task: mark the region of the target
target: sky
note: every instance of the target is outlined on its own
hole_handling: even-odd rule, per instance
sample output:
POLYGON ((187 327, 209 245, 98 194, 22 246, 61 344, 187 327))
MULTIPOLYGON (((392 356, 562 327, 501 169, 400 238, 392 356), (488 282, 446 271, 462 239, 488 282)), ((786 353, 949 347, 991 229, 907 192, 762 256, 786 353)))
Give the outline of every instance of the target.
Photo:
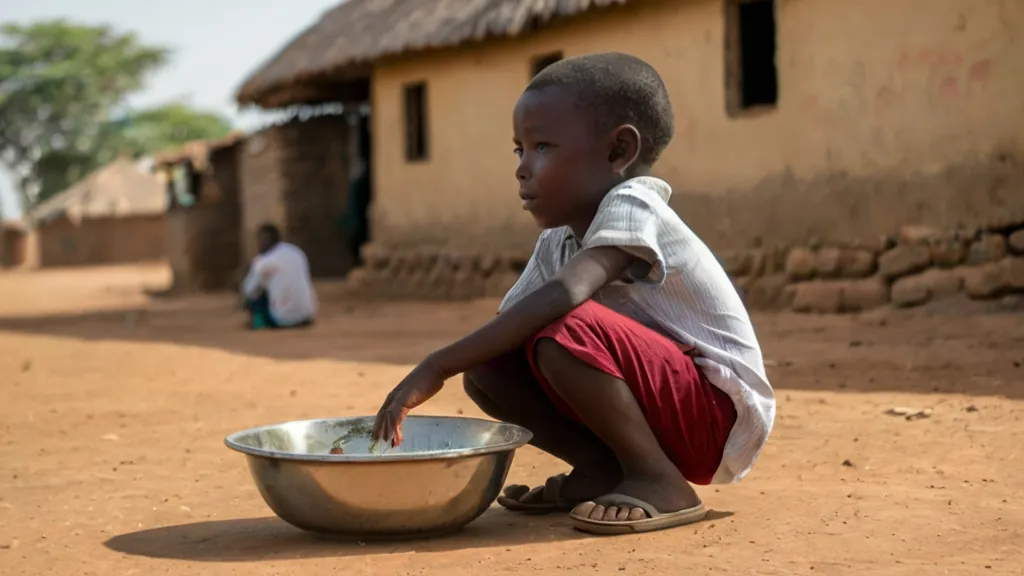
MULTIPOLYGON (((143 42, 168 47, 174 51, 170 64, 151 78, 146 88, 128 101, 131 106, 148 106, 175 100, 183 100, 193 106, 217 111, 227 116, 241 129, 250 129, 258 125, 263 117, 256 111, 239 111, 233 101, 234 92, 254 69, 341 0, 0 0, 0 20, 22 23, 58 18, 89 24, 106 23, 120 30, 135 32, 143 42)), ((0 213, 5 219, 17 215, 17 201, 10 175, 0 169, 0 213)))

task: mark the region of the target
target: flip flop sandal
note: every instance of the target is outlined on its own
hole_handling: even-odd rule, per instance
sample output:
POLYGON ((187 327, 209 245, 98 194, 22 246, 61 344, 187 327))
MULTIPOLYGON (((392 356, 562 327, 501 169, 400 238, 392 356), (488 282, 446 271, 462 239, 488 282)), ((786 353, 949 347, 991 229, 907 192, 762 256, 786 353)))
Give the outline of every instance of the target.
POLYGON ((640 520, 626 520, 618 521, 594 520, 575 513, 569 515, 575 529, 585 532, 600 535, 617 535, 647 532, 678 527, 694 523, 704 519, 709 511, 702 503, 694 507, 676 512, 662 513, 649 503, 629 496, 617 494, 608 494, 592 500, 594 504, 608 507, 612 506, 638 508, 644 511, 648 517, 640 520))
POLYGON ((524 485, 510 485, 504 490, 504 494, 497 499, 498 504, 511 511, 530 514, 543 514, 555 512, 570 512, 577 503, 568 501, 556 496, 552 497, 547 495, 559 495, 562 484, 566 478, 566 474, 559 474, 548 479, 544 485, 535 487, 531 489, 524 485), (531 501, 523 502, 524 498, 531 501))

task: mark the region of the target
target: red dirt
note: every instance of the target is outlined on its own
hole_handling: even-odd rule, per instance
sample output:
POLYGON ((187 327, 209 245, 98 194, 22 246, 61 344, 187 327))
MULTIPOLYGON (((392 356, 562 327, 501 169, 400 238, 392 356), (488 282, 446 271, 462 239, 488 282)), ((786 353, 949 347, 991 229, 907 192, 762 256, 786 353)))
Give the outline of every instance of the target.
MULTIPOLYGON (((654 534, 603 539, 572 532, 564 517, 521 517, 494 508, 459 535, 432 541, 379 544, 332 542, 309 536, 276 520, 255 491, 242 458, 221 445, 224 434, 255 425, 299 418, 372 414, 388 390, 422 354, 491 316, 496 304, 348 304, 325 286, 323 322, 310 330, 283 334, 246 333, 228 295, 149 300, 139 289, 166 283, 166 270, 157 267, 0 274, 0 574, 303 574, 463 574, 524 572, 599 574, 1019 574, 1024 553, 1024 505, 1017 499, 1024 489, 1024 323, 1020 314, 876 313, 859 317, 759 316, 755 318, 780 401, 772 439, 752 474, 739 485, 699 489, 714 514, 696 526, 654 534), (914 420, 884 414, 891 407, 932 408, 931 417, 914 420)), ((529 447, 518 453, 509 480, 534 483, 564 467, 529 447)), ((420 413, 480 415, 454 382, 420 413)))

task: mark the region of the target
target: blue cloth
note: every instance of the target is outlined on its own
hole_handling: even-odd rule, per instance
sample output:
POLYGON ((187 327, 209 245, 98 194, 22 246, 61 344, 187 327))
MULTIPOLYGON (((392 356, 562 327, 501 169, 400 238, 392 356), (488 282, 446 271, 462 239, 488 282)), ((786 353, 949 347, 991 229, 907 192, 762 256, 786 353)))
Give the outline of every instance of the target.
POLYGON ((246 309, 250 312, 250 325, 252 329, 273 328, 280 328, 279 324, 275 321, 270 311, 270 305, 269 298, 265 292, 261 292, 259 296, 253 299, 247 299, 245 305, 246 309))
POLYGON ((306 320, 297 324, 291 325, 282 325, 276 320, 271 312, 269 298, 265 291, 261 291, 258 297, 245 299, 245 308, 250 312, 250 327, 255 330, 266 329, 276 329, 297 328, 310 327, 313 323, 312 319, 306 320))

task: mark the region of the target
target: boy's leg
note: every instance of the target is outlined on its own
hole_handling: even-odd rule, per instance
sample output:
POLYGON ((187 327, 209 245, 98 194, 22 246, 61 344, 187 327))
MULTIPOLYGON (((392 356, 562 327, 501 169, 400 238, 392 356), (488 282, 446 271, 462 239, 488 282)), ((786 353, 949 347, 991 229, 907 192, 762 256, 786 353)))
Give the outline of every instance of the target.
POLYGON ((464 386, 467 394, 481 410, 496 420, 520 425, 533 433, 532 445, 565 461, 572 466, 573 472, 558 485, 559 494, 544 494, 538 489, 528 496, 507 494, 524 502, 560 499, 575 502, 596 497, 617 485, 623 479, 617 461, 612 451, 587 428, 560 413, 532 373, 525 350, 518 349, 464 374, 464 386))
POLYGON ((641 520, 650 515, 634 503, 639 500, 664 513, 696 507, 701 501, 686 479, 703 484, 709 483, 721 460, 722 449, 735 420, 735 411, 729 397, 706 381, 679 346, 667 338, 596 303, 590 301, 540 333, 532 346, 532 365, 561 411, 582 422, 615 453, 625 479, 609 493, 626 497, 621 504, 587 502, 576 507, 574 515, 605 521, 641 520))
POLYGON ((256 297, 251 299, 247 299, 245 305, 250 314, 250 327, 255 329, 266 328, 276 328, 277 324, 274 320, 270 312, 270 304, 269 297, 264 290, 256 297))

